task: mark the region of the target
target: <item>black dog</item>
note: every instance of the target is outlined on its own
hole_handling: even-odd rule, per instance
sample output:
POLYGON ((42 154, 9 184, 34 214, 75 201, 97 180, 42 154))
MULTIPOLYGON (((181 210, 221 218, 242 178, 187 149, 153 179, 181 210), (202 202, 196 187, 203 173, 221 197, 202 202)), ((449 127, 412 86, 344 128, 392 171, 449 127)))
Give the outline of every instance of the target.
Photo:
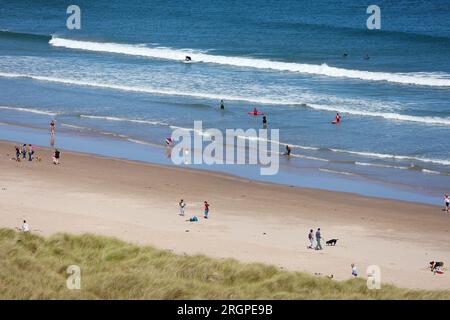
POLYGON ((338 239, 332 239, 327 241, 326 240, 326 245, 328 245, 335 246, 337 242, 338 239))

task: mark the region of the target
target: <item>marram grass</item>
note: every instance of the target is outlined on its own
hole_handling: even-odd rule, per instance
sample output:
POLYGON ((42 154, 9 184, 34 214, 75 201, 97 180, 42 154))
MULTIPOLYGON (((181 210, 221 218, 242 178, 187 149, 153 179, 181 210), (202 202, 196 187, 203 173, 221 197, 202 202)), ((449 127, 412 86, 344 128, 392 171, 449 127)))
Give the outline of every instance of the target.
POLYGON ((0 299, 450 299, 450 291, 430 291, 401 289, 388 285, 383 285, 381 290, 368 290, 364 279, 353 279, 343 282, 313 276, 305 273, 284 271, 272 266, 260 264, 245 264, 232 259, 213 259, 202 255, 184 256, 146 246, 136 246, 116 239, 87 234, 79 236, 59 234, 46 238, 32 234, 19 233, 9 229, 0 229, 0 299), (66 272, 69 265, 78 265, 81 270, 81 290, 67 290, 66 281, 69 276, 66 272))

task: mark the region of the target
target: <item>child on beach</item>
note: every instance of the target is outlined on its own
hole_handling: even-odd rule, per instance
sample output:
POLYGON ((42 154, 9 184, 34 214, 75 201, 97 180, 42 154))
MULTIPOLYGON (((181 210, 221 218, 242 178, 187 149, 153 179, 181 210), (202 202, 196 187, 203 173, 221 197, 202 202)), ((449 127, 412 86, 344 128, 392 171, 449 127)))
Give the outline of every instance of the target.
POLYGON ((179 203, 180 210, 180 214, 178 215, 183 216, 185 215, 185 208, 186 204, 182 198, 179 203))
POLYGON ((307 248, 309 249, 313 249, 314 236, 313 229, 311 229, 308 235, 308 237, 310 244, 307 248))
POLYGON ((189 221, 192 222, 198 222, 198 217, 196 216, 194 216, 190 218, 189 221))
POLYGON ((450 208, 449 209, 450 205, 450 199, 448 194, 445 194, 444 197, 445 207, 445 211, 448 212, 449 212, 450 208))
POLYGON ((208 219, 209 210, 209 206, 210 206, 207 201, 204 201, 204 218, 207 219, 208 219))

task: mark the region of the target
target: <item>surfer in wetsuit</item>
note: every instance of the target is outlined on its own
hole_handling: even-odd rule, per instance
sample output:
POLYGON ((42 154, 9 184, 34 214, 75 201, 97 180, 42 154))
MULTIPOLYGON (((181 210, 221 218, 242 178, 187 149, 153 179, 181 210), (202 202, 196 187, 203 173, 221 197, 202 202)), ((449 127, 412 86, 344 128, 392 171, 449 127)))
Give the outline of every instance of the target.
POLYGON ((225 109, 224 102, 225 101, 221 100, 220 107, 221 110, 224 110, 225 109))
POLYGON ((192 61, 191 57, 190 56, 186 56, 185 59, 185 61, 192 61))
POLYGON ((266 128, 267 126, 267 120, 266 116, 263 116, 262 122, 263 128, 266 128))

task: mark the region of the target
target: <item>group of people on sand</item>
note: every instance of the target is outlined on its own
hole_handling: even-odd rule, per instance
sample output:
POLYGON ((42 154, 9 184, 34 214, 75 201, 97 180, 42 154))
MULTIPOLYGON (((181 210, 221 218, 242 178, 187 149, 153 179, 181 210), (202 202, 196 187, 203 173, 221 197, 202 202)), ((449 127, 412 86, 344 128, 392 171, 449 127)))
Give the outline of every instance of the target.
POLYGON ((15 147, 15 159, 18 163, 19 162, 22 160, 26 161, 28 158, 28 161, 33 161, 35 152, 35 149, 33 145, 29 144, 23 144, 22 147, 16 146, 15 147))
MULTIPOLYGON (((182 198, 179 203, 179 208, 180 212, 179 215, 181 216, 185 216, 186 204, 186 203, 182 198)), ((203 215, 204 219, 208 219, 209 215, 209 210, 210 204, 206 201, 204 201, 204 213, 203 215)), ((194 222, 200 221, 199 220, 197 214, 188 219, 187 221, 194 222)))

